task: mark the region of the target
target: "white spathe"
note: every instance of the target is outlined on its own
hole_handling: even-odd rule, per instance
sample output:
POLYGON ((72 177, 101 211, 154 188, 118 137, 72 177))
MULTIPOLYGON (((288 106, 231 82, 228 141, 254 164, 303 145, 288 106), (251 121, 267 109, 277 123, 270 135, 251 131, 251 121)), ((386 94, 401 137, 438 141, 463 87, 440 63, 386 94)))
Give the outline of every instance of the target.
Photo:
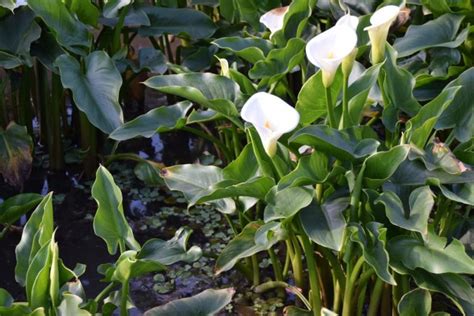
POLYGON ((263 24, 270 30, 272 35, 279 30, 283 28, 284 22, 284 18, 289 9, 289 6, 284 6, 286 7, 281 7, 273 9, 267 12, 261 16, 259 21, 263 24))
POLYGON ((349 56, 353 52, 356 47, 357 41, 357 34, 352 28, 344 24, 342 25, 337 25, 316 36, 307 43, 306 48, 306 54, 309 61, 322 70, 323 83, 326 88, 332 85, 334 77, 339 66, 345 57, 349 56))
POLYGON ((15 6, 15 8, 17 8, 21 6, 26 6, 27 4, 27 0, 17 0, 15 6))
POLYGON ((348 13, 342 17, 336 22, 336 26, 343 25, 345 25, 351 28, 355 31, 356 31, 359 23, 359 18, 355 16, 353 16, 348 13))
POLYGON ((390 26, 396 19, 400 11, 400 7, 393 5, 389 5, 383 7, 375 12, 371 17, 370 20, 371 25, 365 28, 364 30, 368 31, 371 44, 372 63, 375 64, 380 62, 384 60, 385 50, 385 46, 390 26))
POLYGON ((275 155, 277 147, 277 141, 282 135, 295 129, 299 122, 300 117, 298 112, 294 108, 278 97, 265 92, 258 92, 248 99, 241 111, 241 117, 247 122, 251 123, 256 129, 262 142, 264 148, 267 154, 271 157, 275 155))

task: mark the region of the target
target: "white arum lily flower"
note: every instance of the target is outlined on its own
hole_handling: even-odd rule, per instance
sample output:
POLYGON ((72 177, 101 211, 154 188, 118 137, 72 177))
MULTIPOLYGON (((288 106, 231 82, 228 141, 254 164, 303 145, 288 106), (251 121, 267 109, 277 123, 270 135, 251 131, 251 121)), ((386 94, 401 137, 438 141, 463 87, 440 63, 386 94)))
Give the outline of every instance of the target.
POLYGON ((263 92, 260 92, 255 94, 246 102, 241 111, 241 117, 246 121, 253 124, 257 131, 267 154, 271 157, 275 155, 277 147, 277 141, 282 135, 293 130, 298 125, 300 117, 298 112, 291 106, 281 99, 271 94, 263 92))
POLYGON ((388 5, 378 10, 371 16, 370 21, 371 25, 365 28, 364 30, 368 31, 371 44, 371 48, 372 60, 373 64, 379 63, 384 60, 385 50, 385 45, 389 30, 390 26, 396 19, 400 11, 400 7, 393 5, 388 5))
POLYGON ((357 36, 355 31, 350 27, 346 25, 337 25, 318 35, 309 41, 306 47, 306 54, 309 61, 322 70, 323 83, 326 88, 330 87, 334 79, 337 70, 343 59, 352 53, 356 46, 357 42, 357 36))
POLYGON ((284 18, 289 9, 289 6, 284 6, 286 7, 281 7, 270 10, 260 17, 260 23, 264 24, 271 32, 272 35, 279 30, 283 28, 284 22, 284 18))
POLYGON ((27 0, 17 0, 15 6, 15 8, 17 8, 21 6, 26 6, 27 4, 27 0))
MULTIPOLYGON (((356 46, 351 53, 345 58, 343 60, 342 64, 342 68, 343 74, 347 77, 348 77, 352 70, 353 65, 358 51, 356 46)), ((343 25, 345 25, 351 28, 356 32, 358 27, 359 21, 358 17, 353 16, 349 14, 346 14, 336 22, 336 26, 343 25)))

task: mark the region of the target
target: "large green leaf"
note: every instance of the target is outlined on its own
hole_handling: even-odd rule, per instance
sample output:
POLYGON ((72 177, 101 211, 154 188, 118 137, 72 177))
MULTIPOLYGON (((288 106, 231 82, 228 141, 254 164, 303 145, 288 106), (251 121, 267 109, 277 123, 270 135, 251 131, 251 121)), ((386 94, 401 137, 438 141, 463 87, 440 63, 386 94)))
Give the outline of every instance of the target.
POLYGON ((229 270, 236 264, 238 260, 251 256, 261 251, 271 248, 278 240, 278 236, 274 235, 273 238, 265 243, 256 243, 256 234, 260 227, 262 227, 260 223, 256 222, 252 222, 246 225, 241 232, 229 242, 217 259, 215 267, 215 271, 216 275, 229 270))
POLYGON ((19 194, 5 200, 0 206, 0 223, 5 225, 12 224, 38 204, 43 198, 40 194, 32 193, 25 193, 23 194, 19 194))
POLYGON ((50 290, 52 287, 52 283, 50 277, 53 261, 53 250, 58 250, 54 248, 55 243, 52 237, 34 256, 31 261, 27 271, 25 284, 26 294, 29 304, 33 308, 43 307, 48 308, 50 307, 50 298, 51 300, 50 290))
POLYGON ((409 141, 420 148, 424 148, 432 132, 432 130, 440 116, 451 103, 457 94, 460 88, 458 87, 452 87, 444 90, 441 94, 421 108, 417 115, 410 119, 406 124, 407 128, 406 134, 409 141))
POLYGON ((379 144, 374 133, 370 128, 364 127, 354 127, 339 131, 324 125, 312 125, 303 128, 294 133, 289 142, 305 145, 309 145, 313 147, 317 150, 333 156, 341 160, 347 160, 352 161, 375 153, 379 144))
POLYGON ((415 116, 417 114, 421 107, 413 95, 413 89, 415 86, 415 80, 412 74, 408 70, 398 67, 396 60, 397 58, 397 53, 391 46, 387 44, 386 55, 386 60, 383 67, 385 76, 385 79, 383 84, 386 97, 387 104, 384 104, 383 119, 384 124, 390 131, 394 131, 398 120, 399 112, 402 111, 411 116, 415 116))
POLYGON ((92 37, 89 32, 86 26, 74 17, 69 11, 64 3, 60 0, 28 0, 28 5, 48 26, 54 34, 58 42, 72 52, 80 54, 84 54, 85 49, 90 46, 92 37))
POLYGON ((428 232, 428 221, 434 202, 433 194, 427 185, 414 190, 410 195, 409 200, 409 209, 405 209, 401 199, 392 191, 383 192, 375 201, 375 203, 380 203, 384 205, 386 214, 391 223, 408 230, 420 232, 422 234, 426 235, 428 232))
MULTIPOLYGON (((325 90, 322 80, 322 72, 320 71, 309 78, 303 85, 298 95, 298 100, 296 105, 296 109, 300 114, 300 121, 303 125, 307 125, 313 123, 319 118, 327 113, 325 90)), ((342 71, 338 70, 336 74, 333 82, 330 88, 334 107, 336 106, 337 98, 342 87, 343 80, 342 71)))
POLYGON ((458 86, 462 86, 452 101, 449 110, 442 113, 436 125, 436 129, 440 129, 453 128, 457 139, 462 142, 465 142, 474 137, 474 112, 472 109, 472 101, 474 98, 474 89, 469 88, 474 85, 474 67, 471 67, 460 75, 457 79, 450 82, 446 87, 447 88, 458 86))
POLYGON ((340 197, 327 201, 321 206, 314 201, 300 212, 300 217, 303 228, 306 233, 311 240, 318 244, 336 251, 340 251, 342 247, 344 238, 344 234, 346 226, 346 221, 344 217, 343 212, 349 204, 349 199, 345 197, 340 197))
POLYGON ((53 217, 52 192, 45 197, 32 213, 23 230, 22 237, 15 250, 16 256, 15 278, 18 283, 25 286, 27 272, 31 262, 41 248, 49 243, 53 235, 53 217))
POLYGON ((310 17, 312 13, 312 10, 316 4, 317 0, 301 0, 297 1, 292 1, 287 12, 284 17, 283 28, 279 31, 275 32, 272 36, 274 40, 279 46, 283 46, 289 41, 293 38, 297 37, 301 37, 307 23, 307 21, 310 17))
POLYGON ((460 46, 466 39, 469 32, 468 27, 457 36, 458 31, 464 16, 452 14, 445 14, 435 20, 428 21, 428 22, 422 25, 410 25, 404 37, 397 39, 394 44, 394 48, 398 53, 398 57, 405 57, 413 54, 421 50, 433 47, 445 47, 454 48, 460 46))
POLYGON ((97 26, 98 20, 100 15, 98 7, 94 5, 91 1, 75 0, 63 0, 69 9, 72 13, 76 14, 80 21, 86 24, 93 26, 97 26))
POLYGON ((120 282, 124 284, 128 283, 132 278, 139 277, 152 272, 157 272, 166 270, 166 267, 158 261, 145 259, 137 259, 137 252, 133 250, 128 251, 122 252, 115 265, 115 268, 111 276, 111 280, 120 282))
POLYGON ((293 186, 312 185, 317 183, 321 183, 325 182, 330 174, 329 167, 329 161, 328 157, 324 154, 318 151, 315 151, 310 154, 312 155, 303 156, 298 160, 298 164, 296 168, 291 172, 282 178, 278 184, 279 189, 289 186, 293 186))
POLYGON ((21 186, 25 180, 29 177, 31 171, 33 142, 27 131, 26 127, 18 125, 12 121, 4 131, 0 126, 0 173, 7 183, 17 187, 21 186))
POLYGON ((159 36, 163 34, 170 34, 180 36, 189 37, 193 39, 209 38, 215 32, 216 27, 212 20, 204 13, 196 10, 182 8, 178 9, 153 6, 149 6, 142 9, 147 14, 150 21, 150 26, 141 26, 138 31, 140 35, 144 37, 149 36, 159 36))
POLYGON ((23 9, 21 10, 17 10, 14 15, 10 15, 0 21, 0 66, 7 69, 14 68, 24 63, 31 66, 30 45, 40 37, 41 29, 39 25, 34 20, 35 16, 32 11, 23 9))
POLYGON ((365 225, 365 230, 361 225, 349 226, 351 240, 361 246, 363 253, 363 257, 368 264, 373 267, 378 277, 387 283, 394 285, 396 285, 396 281, 390 273, 389 270, 389 258, 386 248, 385 250, 386 230, 381 223, 371 222, 365 225))
POLYGON ((122 244, 124 249, 127 244, 127 247, 131 249, 139 249, 140 246, 133 236, 133 233, 124 215, 122 195, 120 188, 116 185, 112 176, 108 170, 101 165, 97 171, 95 180, 91 190, 93 198, 96 200, 98 207, 94 218, 93 225, 95 234, 100 237, 106 242, 109 254, 115 254, 119 245, 122 244))
MULTIPOLYGON (((195 164, 186 164, 163 168, 161 174, 167 186, 172 190, 181 191, 184 195, 188 202, 188 207, 195 205, 200 199, 211 194, 215 190, 214 186, 218 183, 224 180, 222 169, 214 166, 207 166, 195 164)), ((219 211, 226 213, 231 213, 235 211, 235 201, 229 198, 213 201, 211 204, 215 206, 219 211)))
POLYGON ((110 134, 110 138, 121 141, 133 138, 139 136, 141 136, 149 138, 155 134, 169 131, 174 129, 178 129, 186 124, 186 114, 192 106, 192 102, 184 101, 170 106, 163 106, 152 110, 145 114, 139 116, 115 130, 110 134))
POLYGON ((302 209, 308 206, 313 201, 313 190, 309 188, 297 187, 289 187, 279 190, 275 187, 267 194, 266 199, 267 205, 264 211, 264 221, 267 222, 278 219, 286 219, 290 218, 296 214, 302 209))
POLYGON ((264 39, 258 38, 245 38, 234 36, 236 37, 226 37, 220 38, 212 42, 212 43, 218 47, 232 52, 243 59, 253 64, 261 60, 265 59, 265 57, 271 50, 273 46, 271 42, 264 39))
POLYGON ((438 185, 443 195, 450 200, 469 205, 474 206, 474 183, 463 183, 461 184, 453 184, 451 188, 443 185, 438 185))
POLYGON ((470 283, 460 275, 451 273, 443 274, 433 274, 421 269, 417 269, 411 273, 411 274, 417 284, 420 288, 445 294, 446 296, 450 298, 461 311, 463 311, 463 315, 474 315, 474 306, 472 303, 474 300, 474 291, 470 283))
POLYGON ((429 272, 437 274, 448 273, 459 273, 474 274, 474 260, 467 255, 463 245, 459 240, 453 239, 449 245, 447 245, 447 238, 440 237, 430 231, 424 241, 410 236, 398 236, 390 240, 388 244, 388 248, 390 255, 391 261, 397 262, 408 269, 413 270, 417 268, 421 268, 429 272))
POLYGON ((168 316, 183 315, 192 316, 215 315, 228 304, 230 303, 235 292, 233 288, 227 288, 225 289, 217 290, 209 289, 189 298, 178 299, 161 306, 153 308, 145 312, 144 316, 168 316))
POLYGON ((200 258, 202 254, 202 250, 197 246, 193 246, 189 249, 187 249, 187 243, 192 230, 188 228, 179 228, 176 232, 174 237, 167 241, 156 239, 150 239, 145 243, 137 256, 137 259, 151 260, 156 261, 164 265, 171 265, 179 261, 189 262, 194 262, 200 258))
POLYGON ((91 123, 108 135, 123 124, 123 115, 121 107, 119 103, 119 94, 122 83, 122 77, 109 56, 103 51, 95 51, 84 58, 84 71, 81 70, 81 66, 79 62, 71 56, 65 55, 60 56, 55 62, 59 68, 62 83, 65 88, 71 89, 74 102, 79 109, 84 112, 91 123))
POLYGON ((256 79, 269 78, 269 84, 277 80, 287 73, 293 70, 304 58, 304 54, 305 42, 298 38, 292 38, 284 48, 275 48, 270 51, 264 60, 258 61, 255 64, 249 72, 249 77, 252 79, 256 79))
POLYGON ((400 145, 392 148, 388 151, 382 152, 378 152, 372 155, 366 159, 364 163, 365 167, 364 172, 364 179, 368 186, 373 188, 377 187, 381 185, 390 177, 391 177, 401 163, 406 160, 409 152, 409 146, 405 145, 400 145))
POLYGON ((403 295, 398 305, 397 309, 400 316, 415 316, 413 315, 422 316, 428 316, 431 310, 431 305, 432 301, 430 292, 426 290, 418 288, 407 293, 403 295))
POLYGON ((241 95, 240 88, 237 83, 226 77, 217 75, 210 73, 188 73, 175 75, 157 76, 150 78, 144 82, 145 85, 161 92, 176 95, 202 105, 218 112, 229 118, 235 118, 239 116, 237 109, 233 103, 237 103, 241 102, 241 95))

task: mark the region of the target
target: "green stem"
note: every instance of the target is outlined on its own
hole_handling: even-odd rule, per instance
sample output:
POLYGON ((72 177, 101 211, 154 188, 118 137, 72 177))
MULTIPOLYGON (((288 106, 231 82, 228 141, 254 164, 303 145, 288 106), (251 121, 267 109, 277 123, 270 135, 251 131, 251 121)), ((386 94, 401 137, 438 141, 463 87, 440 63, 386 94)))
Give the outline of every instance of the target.
POLYGON ((343 109, 342 107, 343 112, 341 118, 339 126, 339 129, 343 129, 351 126, 351 120, 349 112, 349 107, 348 102, 349 104, 348 95, 348 76, 344 75, 343 84, 343 90, 342 103, 343 109))
POLYGON ((351 273, 349 270, 346 277, 346 282, 345 287, 343 305, 343 316, 348 316, 352 315, 351 313, 353 294, 355 288, 355 284, 360 271, 362 268, 365 261, 363 257, 360 257, 354 266, 351 273))
POLYGON ((129 289, 129 282, 128 280, 122 285, 121 294, 120 311, 120 315, 123 316, 128 316, 128 310, 127 306, 129 289))
POLYGON ((8 118, 5 101, 5 92, 8 80, 9 79, 5 78, 4 81, 0 81, 0 128, 2 128, 6 127, 8 118))
POLYGON ((368 311, 367 316, 374 316, 378 315, 378 309, 382 293, 383 287, 383 281, 377 277, 376 282, 373 291, 370 298, 369 308, 368 311))
POLYGON ((28 132, 31 136, 33 132, 32 121, 32 106, 30 97, 31 95, 31 69, 23 65, 22 70, 22 75, 18 92, 19 93, 18 102, 19 107, 18 108, 18 123, 27 127, 28 132))
POLYGON ((300 246, 298 241, 296 237, 293 232, 290 232, 290 236, 293 252, 292 260, 292 264, 295 282, 296 286, 304 290, 305 286, 303 270, 302 259, 302 254, 300 246))
POLYGON ((107 296, 118 284, 116 282, 112 282, 99 293, 94 300, 95 304, 95 305, 91 311, 91 314, 94 316, 97 310, 97 307, 107 296))
POLYGON ((81 149, 87 152, 84 158, 84 170, 87 178, 91 178, 93 175, 97 166, 97 130, 91 124, 88 120, 86 115, 81 111, 79 112, 80 118, 81 144, 81 149))
POLYGON ((253 275, 253 286, 258 286, 260 283, 260 274, 258 260, 256 255, 252 255, 254 256, 251 256, 252 267, 253 275))
POLYGON ((173 54, 172 50, 167 33, 162 36, 164 37, 164 41, 169 61, 174 64, 175 63, 173 54))
POLYGON ((52 78, 52 98, 50 107, 48 108, 47 121, 49 131, 48 140, 49 140, 48 144, 50 160, 50 168, 55 171, 64 170, 64 158, 62 142, 61 127, 61 108, 64 101, 63 88, 59 76, 53 73, 52 78))
POLYGON ((362 185, 363 177, 365 169, 365 165, 363 165, 357 176, 353 191, 351 195, 351 199, 350 203, 351 207, 350 220, 353 222, 357 221, 357 220, 359 216, 358 214, 359 210, 360 198, 362 189, 362 185))
POLYGON ((367 290, 367 283, 366 283, 360 288, 360 292, 358 296, 357 308, 357 312, 356 315, 358 316, 362 315, 363 308, 365 303, 366 294, 367 290))
MULTIPOLYGON (((283 279, 286 279, 288 276, 289 268, 291 260, 290 251, 289 253, 288 248, 287 249, 285 257, 285 261, 282 274, 283 274, 283 279)), ((287 242, 287 248, 288 246, 288 244, 287 242)))
POLYGON ((283 281, 283 277, 281 264, 273 248, 270 248, 268 251, 272 264, 273 269, 275 276, 275 280, 278 281, 283 281))
POLYGON ((308 269, 311 292, 311 299, 313 315, 315 316, 319 316, 320 314, 322 303, 321 305, 320 289, 318 280, 318 276, 316 268, 316 261, 314 255, 314 251, 313 246, 311 242, 304 232, 302 230, 301 235, 302 241, 308 269))
POLYGON ((228 223, 232 230, 234 234, 234 235, 238 235, 238 233, 239 233, 237 228, 233 222, 231 218, 228 214, 224 214, 224 217, 228 223))
POLYGON ((112 48, 111 55, 113 55, 118 52, 121 48, 121 34, 124 24, 125 18, 128 13, 130 5, 125 6, 127 7, 122 8, 119 17, 118 23, 117 23, 113 32, 112 48))
POLYGON ((325 88, 326 102, 328 117, 329 122, 329 126, 332 128, 336 128, 337 124, 333 104, 330 88, 325 88))

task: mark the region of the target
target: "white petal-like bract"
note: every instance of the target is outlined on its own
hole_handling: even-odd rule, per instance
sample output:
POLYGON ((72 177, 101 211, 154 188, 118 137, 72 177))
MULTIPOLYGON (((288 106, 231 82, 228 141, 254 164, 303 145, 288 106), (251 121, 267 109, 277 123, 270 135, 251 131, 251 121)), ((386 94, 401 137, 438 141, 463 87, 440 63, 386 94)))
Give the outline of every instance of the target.
POLYGON ((281 7, 270 10, 260 17, 260 22, 266 26, 271 32, 272 34, 283 28, 285 14, 288 12, 289 6, 284 6, 286 7, 281 7))
POLYGON ((271 157, 275 155, 277 142, 282 135, 293 130, 299 124, 299 114, 294 108, 278 97, 268 93, 260 92, 255 94, 246 102, 241 111, 241 117, 246 121, 253 124, 257 131, 267 154, 271 157))

